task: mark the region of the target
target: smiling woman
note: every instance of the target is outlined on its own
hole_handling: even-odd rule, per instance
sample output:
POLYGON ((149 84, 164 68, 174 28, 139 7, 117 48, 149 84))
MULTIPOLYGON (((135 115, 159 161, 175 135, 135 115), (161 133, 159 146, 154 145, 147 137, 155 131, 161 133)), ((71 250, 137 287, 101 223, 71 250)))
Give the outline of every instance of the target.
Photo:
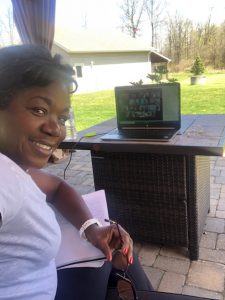
POLYGON ((51 60, 48 51, 41 47, 23 46, 24 47, 17 46, 6 48, 1 50, 0 55, 0 63, 1 67, 0 74, 1 79, 0 84, 0 117, 1 132, 0 136, 1 142, 0 151, 25 168, 27 168, 27 163, 31 166, 40 168, 44 166, 53 152, 65 137, 65 123, 68 117, 70 105, 68 91, 73 79, 73 69, 67 66, 61 67, 58 56, 51 60))
POLYGON ((44 87, 36 87, 28 89, 23 89, 16 92, 13 97, 13 101, 10 102, 6 109, 0 111, 1 119, 0 123, 2 130, 0 151, 9 157, 24 168, 31 167, 41 168, 46 164, 53 151, 57 148, 59 144, 65 137, 65 121, 67 120, 70 103, 65 86, 58 82, 56 82, 44 87))
POLYGON ((1 222, 0 233, 0 299, 53 299, 56 287, 56 274, 54 260, 60 240, 60 231, 53 213, 46 203, 44 194, 37 187, 25 170, 35 168, 40 168, 44 166, 52 153, 65 136, 65 124, 70 106, 68 90, 73 78, 73 69, 68 66, 61 65, 59 57, 52 58, 47 49, 39 46, 16 46, 0 49, 0 162, 1 166, 0 173, 0 218, 1 222), (49 283, 45 283, 46 279, 49 283))
MULTIPOLYGON (((123 257, 129 264, 133 264, 133 243, 128 233, 121 226, 119 234, 116 224, 101 227, 98 222, 92 215, 81 196, 69 185, 64 180, 40 170, 48 161, 53 152, 65 137, 65 123, 69 116, 70 104, 69 94, 74 72, 70 66, 61 64, 59 55, 52 57, 49 51, 44 47, 31 45, 19 45, 0 49, 0 216, 0 300, 44 300, 96 299, 101 300, 105 299, 110 275, 113 271, 112 258, 113 249, 120 247, 123 257), (87 268, 78 268, 59 270, 58 275, 58 285, 55 259, 60 243, 60 230, 53 211, 49 202, 70 222, 84 233, 88 241, 103 252, 108 261, 100 268, 93 269, 87 268)), ((137 282, 141 280, 140 288, 150 290, 151 285, 136 259, 130 273, 136 273, 137 282)))

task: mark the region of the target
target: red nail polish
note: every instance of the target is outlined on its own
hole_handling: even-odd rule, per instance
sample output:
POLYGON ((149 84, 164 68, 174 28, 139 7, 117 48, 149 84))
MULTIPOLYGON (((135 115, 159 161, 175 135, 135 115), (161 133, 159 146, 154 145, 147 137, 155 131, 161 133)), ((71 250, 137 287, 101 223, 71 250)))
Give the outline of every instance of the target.
POLYGON ((125 256, 127 254, 128 250, 127 248, 124 248, 123 253, 125 256))
POLYGON ((129 260, 129 264, 133 264, 133 257, 130 257, 129 260))

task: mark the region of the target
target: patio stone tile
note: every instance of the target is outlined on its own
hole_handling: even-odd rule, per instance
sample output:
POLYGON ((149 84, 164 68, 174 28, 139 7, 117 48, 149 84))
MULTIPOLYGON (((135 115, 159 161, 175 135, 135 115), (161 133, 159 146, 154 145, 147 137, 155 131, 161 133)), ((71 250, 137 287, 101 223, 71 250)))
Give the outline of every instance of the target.
POLYGON ((141 264, 147 266, 152 266, 154 263, 159 253, 160 249, 160 247, 159 246, 151 245, 144 245, 141 249, 138 254, 141 264))
POLYGON ((225 203, 225 198, 223 194, 221 192, 220 195, 218 202, 218 205, 224 205, 225 203))
POLYGON ((183 294, 193 296, 209 298, 210 299, 223 300, 223 295, 219 293, 203 289, 195 287, 189 286, 185 286, 183 289, 183 294))
POLYGON ((225 251, 221 250, 214 249, 200 248, 199 254, 199 258, 202 260, 213 262, 215 262, 225 264, 225 251))
POLYGON ((225 184, 225 176, 220 176, 215 178, 215 183, 218 183, 225 184))
POLYGON ((81 170, 84 164, 80 163, 76 164, 69 168, 72 170, 81 170))
POLYGON ((82 183, 80 184, 84 185, 88 185, 93 186, 94 185, 94 181, 92 176, 86 176, 82 183))
POLYGON ((217 210, 215 216, 218 218, 225 219, 225 210, 223 211, 217 210))
POLYGON ((171 272, 165 272, 165 274, 163 276, 159 286, 158 291, 163 292, 169 292, 182 294, 183 286, 185 282, 185 276, 183 275, 171 272))
POLYGON ((225 199, 220 197, 218 203, 217 209, 223 211, 225 211, 225 199))
POLYGON ((215 199, 211 198, 210 201, 210 205, 212 205, 215 206, 213 205, 217 206, 218 204, 219 199, 215 199))
POLYGON ((214 188, 210 189, 210 200, 211 198, 215 199, 219 199, 220 193, 220 189, 216 188, 218 189, 212 189, 214 188))
POLYGON ((152 285, 154 289, 154 290, 158 290, 158 288, 159 286, 164 273, 165 273, 165 272, 156 268, 149 267, 145 266, 143 266, 143 268, 152 285))
POLYGON ((158 256, 153 266, 162 270, 168 271, 180 274, 186 275, 188 272, 190 264, 190 262, 189 260, 185 260, 177 259, 169 257, 161 256, 162 255, 158 256))
POLYGON ((91 172, 92 174, 92 168, 88 165, 84 165, 81 169, 82 171, 91 172))
POLYGON ((217 170, 222 171, 220 170, 224 168, 215 164, 213 168, 215 170, 217 170))
POLYGON ((210 188, 213 189, 218 190, 216 189, 220 190, 221 188, 221 184, 215 183, 214 183, 210 185, 210 188))
POLYGON ((208 214, 209 217, 215 217, 216 215, 216 213, 217 205, 210 205, 210 212, 208 214))
POLYGON ((213 170, 211 169, 215 170, 215 162, 212 162, 210 159, 210 169, 213 170))
POLYGON ((223 292, 224 288, 224 274, 225 268, 223 265, 219 264, 197 261, 199 262, 192 262, 190 268, 187 280, 187 284, 193 286, 218 292, 223 292))
POLYGON ((215 177, 214 176, 210 176, 210 184, 213 184, 215 180, 215 177))
POLYGON ((218 237, 217 241, 216 248, 220 250, 225 250, 225 234, 219 234, 218 237))
POLYGON ((223 233, 224 231, 224 227, 225 223, 223 219, 222 219, 207 217, 205 228, 205 231, 208 231, 218 233, 223 233))
POLYGON ((219 176, 221 172, 219 171, 221 170, 216 169, 218 170, 214 169, 213 170, 212 169, 210 173, 212 177, 215 176, 219 176))
POLYGON ((225 159, 220 157, 216 160, 216 162, 215 166, 220 167, 225 167, 225 159))
POLYGON ((200 243, 200 247, 208 248, 211 249, 215 249, 216 247, 217 233, 207 232, 206 231, 204 235, 203 233, 200 243))

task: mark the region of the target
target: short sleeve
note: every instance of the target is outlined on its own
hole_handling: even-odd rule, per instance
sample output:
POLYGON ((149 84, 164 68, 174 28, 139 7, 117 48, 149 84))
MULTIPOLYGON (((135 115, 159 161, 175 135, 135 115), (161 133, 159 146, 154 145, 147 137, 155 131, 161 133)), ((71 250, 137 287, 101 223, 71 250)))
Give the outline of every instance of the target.
POLYGON ((22 205, 23 199, 22 194, 23 196, 22 190, 23 174, 20 174, 20 172, 23 172, 18 166, 4 155, 0 154, 0 167, 1 165, 0 172, 0 207, 1 221, 0 225, 3 226, 12 220, 18 212, 22 205))

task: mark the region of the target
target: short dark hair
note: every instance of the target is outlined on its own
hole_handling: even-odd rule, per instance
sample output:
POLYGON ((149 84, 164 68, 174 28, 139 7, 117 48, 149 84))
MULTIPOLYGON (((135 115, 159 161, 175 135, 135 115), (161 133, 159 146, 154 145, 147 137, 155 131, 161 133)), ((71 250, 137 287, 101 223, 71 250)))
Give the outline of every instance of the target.
POLYGON ((0 108, 6 107, 10 102, 14 94, 19 90, 26 88, 38 86, 40 87, 49 85, 53 82, 58 81, 70 87, 74 81, 73 75, 76 75, 72 67, 66 64, 61 64, 61 56, 57 54, 52 56, 49 50, 43 46, 31 45, 17 45, 3 48, 0 49, 0 108))

